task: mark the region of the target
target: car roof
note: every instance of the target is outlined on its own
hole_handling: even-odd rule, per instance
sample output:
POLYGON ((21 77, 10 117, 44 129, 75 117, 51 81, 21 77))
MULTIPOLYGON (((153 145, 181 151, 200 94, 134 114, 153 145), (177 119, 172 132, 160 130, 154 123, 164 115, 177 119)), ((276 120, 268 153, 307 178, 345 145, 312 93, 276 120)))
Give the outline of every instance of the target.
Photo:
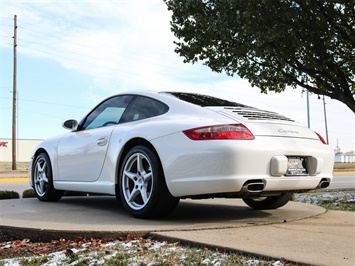
POLYGON ((168 91, 163 91, 141 90, 135 90, 133 91, 128 91, 118 94, 121 95, 128 95, 126 94, 140 95, 154 98, 160 100, 164 102, 166 101, 168 97, 174 101, 181 101, 203 107, 210 106, 223 106, 246 107, 251 107, 246 105, 216 97, 204 94, 194 93, 190 92, 168 91))

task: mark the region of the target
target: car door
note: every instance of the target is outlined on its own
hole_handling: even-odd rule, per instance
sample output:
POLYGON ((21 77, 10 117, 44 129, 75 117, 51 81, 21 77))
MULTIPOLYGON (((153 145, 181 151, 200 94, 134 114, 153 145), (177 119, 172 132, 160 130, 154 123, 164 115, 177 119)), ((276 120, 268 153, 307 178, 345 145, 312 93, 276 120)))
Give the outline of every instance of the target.
POLYGON ((107 150, 110 140, 111 134, 114 128, 118 123, 127 106, 133 97, 129 95, 123 96, 116 96, 106 100, 100 104, 79 124, 78 129, 64 136, 60 141, 58 147, 58 168, 59 180, 64 181, 77 181, 92 182, 98 179, 100 175, 105 159, 107 150))

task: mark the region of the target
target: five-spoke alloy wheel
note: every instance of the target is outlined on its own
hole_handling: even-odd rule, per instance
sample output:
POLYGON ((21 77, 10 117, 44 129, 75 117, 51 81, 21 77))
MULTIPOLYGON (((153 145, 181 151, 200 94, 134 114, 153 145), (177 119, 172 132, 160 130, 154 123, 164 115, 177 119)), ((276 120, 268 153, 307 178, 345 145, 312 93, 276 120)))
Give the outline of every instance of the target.
POLYGON ((152 218, 164 216, 168 214, 175 209, 180 199, 172 197, 166 185, 164 176, 158 156, 149 148, 145 146, 136 146, 127 153, 123 162, 120 173, 119 184, 122 202, 125 208, 134 216, 138 218, 152 218))
POLYGON ((36 158, 33 165, 33 184, 35 193, 38 199, 42 201, 58 201, 63 195, 63 191, 58 190, 54 189, 53 185, 52 170, 50 161, 48 155, 45 153, 40 153, 36 158))

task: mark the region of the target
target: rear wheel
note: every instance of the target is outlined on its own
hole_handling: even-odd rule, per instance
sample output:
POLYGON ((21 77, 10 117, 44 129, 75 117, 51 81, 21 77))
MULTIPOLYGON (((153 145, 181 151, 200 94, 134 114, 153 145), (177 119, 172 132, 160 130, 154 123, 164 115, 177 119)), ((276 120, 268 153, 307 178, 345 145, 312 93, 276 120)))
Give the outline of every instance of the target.
POLYGON ((262 210, 272 209, 276 209, 281 207, 287 204, 291 199, 293 195, 293 193, 289 192, 276 196, 263 197, 251 198, 243 198, 243 201, 249 206, 255 209, 262 210))
POLYGON ((63 195, 65 191, 56 190, 53 185, 53 181, 52 170, 50 160, 46 153, 40 153, 36 158, 34 163, 33 170, 33 180, 34 190, 36 195, 39 200, 44 201, 58 201, 63 195))
POLYGON ((145 146, 136 146, 129 151, 125 157, 120 171, 119 186, 122 202, 125 208, 134 216, 138 218, 155 218, 165 216, 172 212, 176 207, 180 199, 172 196, 168 190, 160 162, 158 157, 152 150, 145 146))

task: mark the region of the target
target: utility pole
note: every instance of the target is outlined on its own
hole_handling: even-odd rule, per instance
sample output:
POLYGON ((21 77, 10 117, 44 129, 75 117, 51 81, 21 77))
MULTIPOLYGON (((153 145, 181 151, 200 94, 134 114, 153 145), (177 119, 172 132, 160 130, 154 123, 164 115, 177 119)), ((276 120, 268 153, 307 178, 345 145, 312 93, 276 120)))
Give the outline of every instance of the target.
POLYGON ((326 138, 327 144, 329 144, 328 131, 327 120, 326 111, 326 107, 325 98, 323 94, 323 100, 324 112, 325 126, 326 134, 326 138))
POLYGON ((307 95, 306 93, 307 101, 307 114, 308 128, 310 128, 310 113, 309 98, 309 92, 307 89, 307 95))
POLYGON ((16 170, 16 139, 17 141, 16 132, 16 122, 17 112, 16 114, 17 106, 17 90, 16 86, 17 72, 17 50, 16 52, 17 44, 17 17, 18 16, 14 15, 14 38, 13 36, 14 42, 13 50, 14 56, 13 60, 14 58, 13 67, 14 65, 13 72, 13 97, 12 128, 12 170, 16 170))

